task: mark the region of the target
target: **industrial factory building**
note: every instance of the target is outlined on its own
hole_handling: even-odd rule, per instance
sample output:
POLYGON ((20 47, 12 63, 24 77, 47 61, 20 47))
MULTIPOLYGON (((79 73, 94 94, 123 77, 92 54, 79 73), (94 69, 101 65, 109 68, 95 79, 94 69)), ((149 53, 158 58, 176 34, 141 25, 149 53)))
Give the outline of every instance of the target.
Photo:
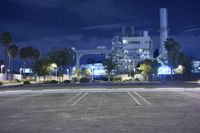
MULTIPOLYGON (((137 64, 145 60, 146 59, 153 59, 153 42, 151 37, 150 36, 149 31, 143 30, 145 31, 139 32, 135 32, 135 30, 134 26, 122 26, 122 28, 121 35, 117 35, 113 37, 112 44, 112 49, 108 49, 102 45, 100 50, 98 47, 97 49, 89 50, 75 50, 76 54, 76 68, 80 68, 80 59, 83 55, 88 54, 103 54, 107 55, 112 53, 114 55, 114 59, 117 63, 117 67, 115 70, 115 74, 130 74, 136 70, 137 64)), ((166 62, 164 62, 160 59, 166 58, 166 51, 164 45, 164 43, 168 37, 168 18, 167 9, 165 8, 161 8, 160 11, 160 55, 157 59, 162 65, 163 68, 167 68, 165 66, 166 62)), ((161 74, 167 74, 165 73, 161 72, 161 74)))
POLYGON ((118 73, 128 73, 135 70, 137 64, 145 59, 152 59, 153 57, 153 42, 150 36, 148 31, 143 31, 145 32, 138 34, 139 33, 135 33, 134 28, 133 26, 129 27, 123 26, 122 29, 122 36, 116 36, 113 38, 112 45, 112 50, 114 51, 117 62, 118 63, 117 70, 118 73))

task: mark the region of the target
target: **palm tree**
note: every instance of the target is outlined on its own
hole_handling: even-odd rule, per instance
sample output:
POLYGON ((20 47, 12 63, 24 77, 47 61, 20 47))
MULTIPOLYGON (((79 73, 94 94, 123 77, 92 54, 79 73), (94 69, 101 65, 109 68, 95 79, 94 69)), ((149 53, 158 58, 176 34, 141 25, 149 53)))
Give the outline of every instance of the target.
POLYGON ((167 50, 168 64, 170 65, 171 71, 171 80, 172 78, 172 72, 173 68, 174 68, 178 65, 178 61, 181 51, 181 47, 178 42, 177 42, 172 38, 170 38, 166 40, 165 43, 165 49, 167 50))
MULTIPOLYGON (((10 47, 9 45, 8 52, 9 57, 11 57, 11 59, 15 57, 16 57, 16 56, 18 52, 18 47, 14 44, 13 43, 10 47)), ((12 72, 12 67, 11 69, 11 74, 12 72)), ((9 68, 10 70, 10 65, 9 68)), ((8 61, 10 62, 10 60, 8 61)), ((9 64, 10 64, 11 63, 9 63, 9 64)))
MULTIPOLYGON (((12 38, 11 33, 7 32, 3 32, 1 36, 1 40, 4 45, 6 49, 5 53, 6 52, 5 56, 6 54, 5 58, 6 66, 8 65, 8 47, 10 46, 12 42, 12 38)), ((9 58, 10 60, 10 57, 9 58)), ((10 67, 10 64, 9 65, 10 67)))
POLYGON ((32 54, 33 59, 35 60, 39 59, 40 55, 40 51, 37 49, 33 49, 32 54))
POLYGON ((22 58, 24 62, 23 65, 23 74, 25 70, 25 62, 26 64, 25 60, 28 58, 29 54, 27 48, 21 48, 19 52, 20 59, 21 58, 22 58))

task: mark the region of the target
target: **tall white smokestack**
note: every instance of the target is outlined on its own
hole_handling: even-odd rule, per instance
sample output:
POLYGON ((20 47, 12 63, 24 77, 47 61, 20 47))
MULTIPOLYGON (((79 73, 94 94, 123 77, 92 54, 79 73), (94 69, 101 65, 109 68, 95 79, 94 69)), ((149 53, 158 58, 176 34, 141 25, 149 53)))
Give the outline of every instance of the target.
POLYGON ((126 26, 122 26, 122 37, 127 37, 127 35, 126 26))
POLYGON ((133 37, 135 36, 135 31, 134 26, 131 26, 131 31, 130 36, 133 37))
POLYGON ((165 48, 164 43, 168 37, 168 16, 167 9, 165 8, 161 8, 160 11, 160 53, 162 54, 166 54, 166 52, 165 48))

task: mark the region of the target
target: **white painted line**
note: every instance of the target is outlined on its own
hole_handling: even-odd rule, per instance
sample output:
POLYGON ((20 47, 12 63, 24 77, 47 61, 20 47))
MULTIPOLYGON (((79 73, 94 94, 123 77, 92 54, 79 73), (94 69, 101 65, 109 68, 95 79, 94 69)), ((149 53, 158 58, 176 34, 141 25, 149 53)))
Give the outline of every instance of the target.
POLYGON ((75 106, 80 100, 84 98, 84 96, 85 96, 89 93, 86 93, 83 95, 72 104, 72 106, 75 106))
POLYGON ((77 97, 82 94, 82 92, 77 94, 67 101, 68 102, 70 102, 77 97))
POLYGON ((197 98, 200 98, 200 95, 191 93, 192 92, 185 92, 186 94, 197 98))
POLYGON ((198 95, 193 94, 188 92, 177 92, 177 93, 187 96, 195 98, 200 99, 200 96, 198 95))
POLYGON ((150 105, 152 104, 143 97, 136 92, 133 93, 136 95, 146 103, 146 104, 150 105))
POLYGON ((141 105, 141 103, 129 92, 126 93, 138 104, 136 105, 141 105))
POLYGON ((33 97, 40 95, 42 94, 36 94, 34 95, 28 95, 20 97, 19 97, 12 99, 7 100, 2 102, 0 102, 0 106, 2 104, 10 104, 21 100, 33 97))

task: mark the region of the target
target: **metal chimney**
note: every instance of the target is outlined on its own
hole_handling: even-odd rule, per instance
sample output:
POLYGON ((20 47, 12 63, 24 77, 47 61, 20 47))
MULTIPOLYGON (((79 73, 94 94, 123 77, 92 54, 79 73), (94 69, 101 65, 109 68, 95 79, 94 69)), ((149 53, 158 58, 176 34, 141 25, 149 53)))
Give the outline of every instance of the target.
POLYGON ((131 26, 131 35, 129 36, 134 37, 135 35, 135 31, 134 26, 131 26))
POLYGON ((126 26, 122 26, 122 37, 127 37, 126 26))
POLYGON ((160 11, 160 53, 162 54, 166 54, 165 45, 164 47, 164 42, 167 40, 168 36, 168 16, 167 9, 165 8, 161 8, 160 11))
POLYGON ((149 32, 147 31, 143 31, 143 36, 145 37, 149 37, 149 32))

